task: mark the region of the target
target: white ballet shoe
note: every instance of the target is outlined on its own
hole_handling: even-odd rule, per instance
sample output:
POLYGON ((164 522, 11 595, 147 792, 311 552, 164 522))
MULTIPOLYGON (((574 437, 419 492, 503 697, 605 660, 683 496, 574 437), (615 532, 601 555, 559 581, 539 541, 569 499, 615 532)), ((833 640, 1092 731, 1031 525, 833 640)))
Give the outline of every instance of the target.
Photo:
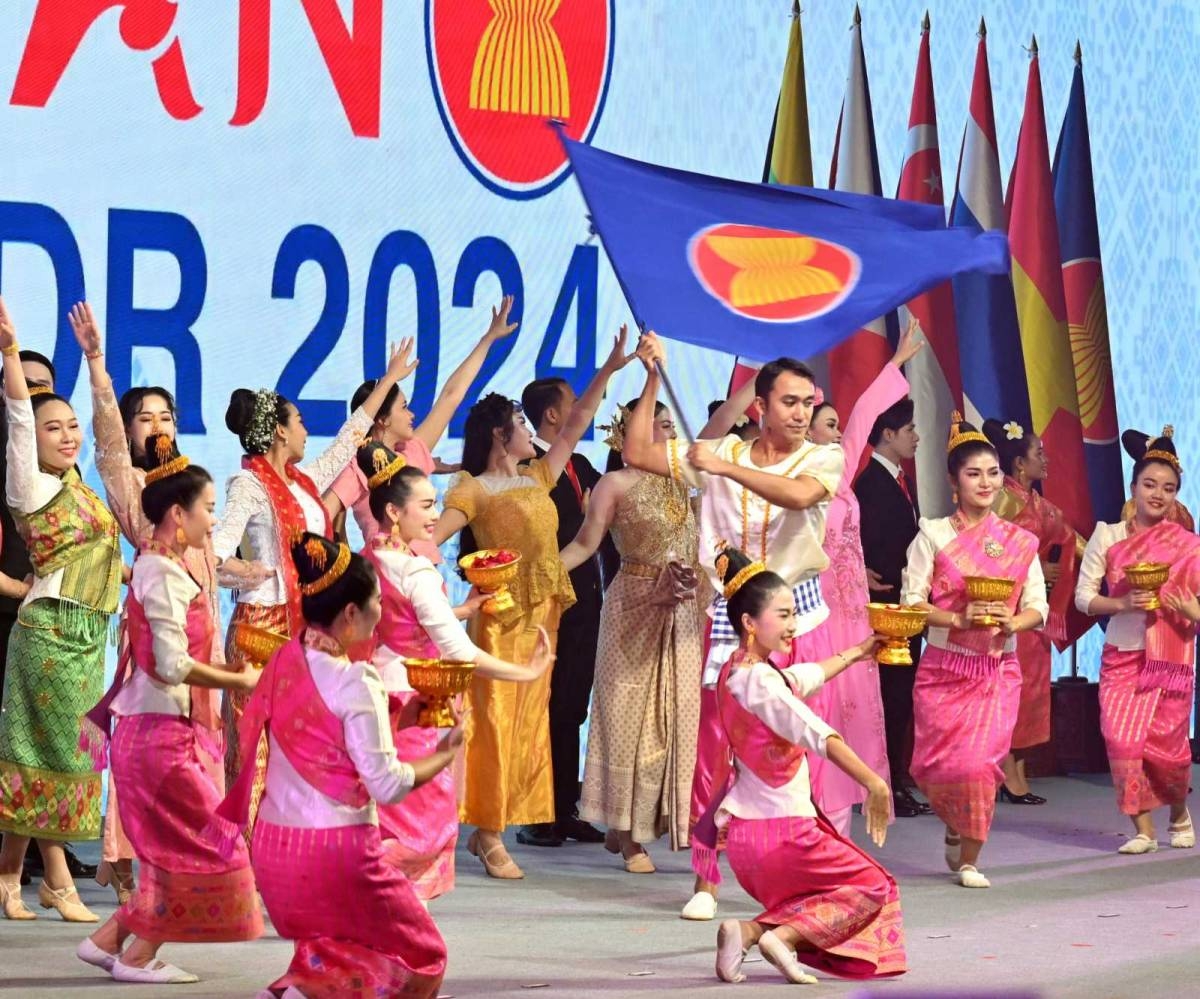
POLYGON ((1156 852, 1158 848, 1158 842, 1143 834, 1137 834, 1119 847, 1117 853, 1128 855, 1139 855, 1156 852))
POLYGON ((681 911, 681 918, 694 921, 710 921, 714 919, 717 911, 717 900, 711 893, 704 891, 695 893, 681 911))
POLYGON ((946 836, 944 840, 945 852, 945 860, 949 870, 956 873, 961 865, 961 838, 957 836, 946 836))
POLYGON ((1194 827, 1189 813, 1185 813, 1185 817, 1182 822, 1169 824, 1168 829, 1170 847, 1177 849, 1190 849, 1195 847, 1196 841, 1194 827))
POLYGON ((85 937, 77 947, 76 956, 83 962, 111 973, 115 962, 120 955, 107 952, 94 943, 90 938, 85 937))
POLYGON ((962 886, 968 888, 991 888, 990 881, 972 865, 967 864, 963 864, 956 871, 958 883, 962 886))
POLYGON ((718 930, 716 964, 716 975, 723 981, 733 983, 744 981, 746 976, 740 971, 746 952, 742 945, 741 927, 739 920, 731 919, 722 922, 718 930))
POLYGON ((112 976, 115 980, 129 983, 152 984, 188 984, 200 981, 198 976, 170 964, 156 960, 144 967, 137 967, 124 964, 120 959, 116 957, 111 969, 112 976))
POLYGON ((818 979, 806 972, 797 958, 795 950, 777 937, 769 929, 759 938, 758 949, 765 959, 780 971, 788 981, 794 984, 810 985, 818 983, 818 979))

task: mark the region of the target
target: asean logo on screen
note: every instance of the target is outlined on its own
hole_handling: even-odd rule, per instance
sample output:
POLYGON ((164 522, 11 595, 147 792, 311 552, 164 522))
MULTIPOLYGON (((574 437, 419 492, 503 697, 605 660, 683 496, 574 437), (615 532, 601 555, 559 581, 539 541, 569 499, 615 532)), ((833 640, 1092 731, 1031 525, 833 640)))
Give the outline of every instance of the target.
POLYGON ((858 283, 861 270, 860 257, 842 245, 797 231, 723 222, 700 230, 690 240, 688 251, 689 265, 702 287, 729 310, 744 317, 769 322, 796 322, 821 316, 839 306, 858 283))
POLYGON ((566 178, 569 169, 565 153, 548 121, 561 119, 570 138, 590 142, 603 110, 613 58, 615 0, 426 0, 426 53, 439 114, 454 147, 467 169, 488 189, 507 198, 530 199, 549 192, 566 178))

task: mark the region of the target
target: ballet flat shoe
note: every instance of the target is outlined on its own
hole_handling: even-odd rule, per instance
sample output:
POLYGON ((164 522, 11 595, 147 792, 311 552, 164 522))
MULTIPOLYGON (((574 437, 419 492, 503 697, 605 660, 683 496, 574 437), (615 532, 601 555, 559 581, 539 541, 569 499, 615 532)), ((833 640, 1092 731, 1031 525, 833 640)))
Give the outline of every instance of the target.
POLYGON ((67 922, 88 923, 99 922, 99 917, 90 911, 82 902, 74 885, 61 889, 52 889, 42 880, 38 891, 39 903, 44 909, 57 909, 62 919, 67 922))
POLYGON ((770 963, 791 983, 804 985, 817 984, 818 978, 805 972, 796 955, 794 949, 779 939, 772 931, 768 930, 759 938, 758 947, 761 954, 770 963))

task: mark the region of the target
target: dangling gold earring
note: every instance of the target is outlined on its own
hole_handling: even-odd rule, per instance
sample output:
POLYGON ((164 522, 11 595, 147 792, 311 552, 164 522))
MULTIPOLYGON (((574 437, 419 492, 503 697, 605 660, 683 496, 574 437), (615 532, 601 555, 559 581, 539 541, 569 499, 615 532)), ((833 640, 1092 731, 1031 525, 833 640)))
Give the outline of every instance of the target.
POLYGON ((401 530, 398 521, 393 521, 390 532, 393 542, 398 543, 402 542, 401 535, 401 530))
POLYGON ((187 547, 187 537, 181 526, 176 528, 176 541, 179 546, 183 547, 187 547))

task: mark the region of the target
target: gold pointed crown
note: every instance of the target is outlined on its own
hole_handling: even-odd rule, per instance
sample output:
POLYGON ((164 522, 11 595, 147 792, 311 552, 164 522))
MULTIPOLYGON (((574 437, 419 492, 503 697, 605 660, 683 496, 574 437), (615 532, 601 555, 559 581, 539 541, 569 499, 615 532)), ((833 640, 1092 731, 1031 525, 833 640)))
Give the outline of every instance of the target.
POLYGON ((964 421, 962 414, 955 410, 951 415, 950 432, 947 448, 947 453, 953 452, 957 447, 969 442, 979 442, 991 447, 993 446, 986 436, 964 421))
POLYGON ((1169 424, 1164 426, 1162 434, 1159 438, 1149 441, 1142 460, 1153 460, 1163 462, 1174 468, 1178 475, 1182 473, 1181 465, 1177 456, 1173 442, 1174 426, 1169 424))

